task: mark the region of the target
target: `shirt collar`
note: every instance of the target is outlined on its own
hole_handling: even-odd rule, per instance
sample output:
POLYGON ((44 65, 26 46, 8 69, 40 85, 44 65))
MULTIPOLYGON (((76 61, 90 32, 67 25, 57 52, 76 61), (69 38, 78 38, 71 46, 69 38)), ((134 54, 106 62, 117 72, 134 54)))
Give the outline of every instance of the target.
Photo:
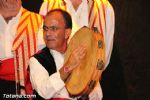
POLYGON ((65 55, 55 50, 51 49, 50 48, 50 52, 54 57, 56 55, 64 57, 63 56, 65 55))
POLYGON ((50 53, 51 53, 54 59, 56 66, 57 70, 58 70, 63 66, 64 62, 64 54, 61 53, 55 50, 51 50, 50 48, 50 53))

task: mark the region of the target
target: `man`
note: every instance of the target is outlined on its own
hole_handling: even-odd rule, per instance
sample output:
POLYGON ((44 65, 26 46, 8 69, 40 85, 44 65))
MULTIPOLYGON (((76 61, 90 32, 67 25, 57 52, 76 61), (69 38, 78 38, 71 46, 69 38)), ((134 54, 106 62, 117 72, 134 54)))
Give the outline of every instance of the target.
POLYGON ((108 0, 23 0, 23 6, 31 10, 33 10, 31 4, 37 4, 39 7, 41 4, 41 9, 40 7, 34 8, 34 11, 39 13, 42 15, 44 15, 50 10, 58 8, 68 11, 71 15, 72 16, 73 24, 72 32, 70 38, 71 38, 78 29, 84 26, 87 26, 93 30, 94 29, 102 33, 104 37, 105 47, 106 50, 105 55, 105 68, 104 66, 103 71, 107 66, 109 63, 110 58, 112 50, 113 45, 114 29, 114 12, 112 7, 108 0), (41 1, 42 1, 44 2, 42 3, 41 1))
MULTIPOLYGON (((65 64, 64 61, 64 53, 66 52, 67 48, 67 42, 71 33, 72 26, 72 22, 71 17, 67 12, 59 9, 55 9, 48 12, 44 19, 43 31, 44 33, 44 38, 46 45, 46 46, 41 52, 34 55, 34 57, 31 57, 29 65, 30 71, 30 78, 34 91, 37 95, 37 93, 42 97, 37 96, 38 99, 42 98, 46 99, 50 99, 54 98, 56 99, 61 98, 61 100, 72 99, 69 95, 66 88, 65 87, 65 82, 74 68, 80 65, 86 54, 86 44, 83 43, 72 52, 69 59, 65 64)), ((96 87, 96 88, 90 96, 89 98, 92 100, 99 100, 101 99, 101 95, 99 95, 100 91, 99 87, 96 87)))
POLYGON ((24 87, 26 84, 25 82, 27 78, 27 69, 29 57, 33 55, 38 50, 37 46, 40 47, 40 42, 36 39, 40 39, 40 35, 37 34, 40 26, 42 23, 42 17, 34 13, 32 13, 22 8, 21 4, 21 0, 0 0, 0 48, 0 97, 1 97, 5 94, 16 94, 16 92, 19 94, 26 94, 26 91, 24 91, 24 87))

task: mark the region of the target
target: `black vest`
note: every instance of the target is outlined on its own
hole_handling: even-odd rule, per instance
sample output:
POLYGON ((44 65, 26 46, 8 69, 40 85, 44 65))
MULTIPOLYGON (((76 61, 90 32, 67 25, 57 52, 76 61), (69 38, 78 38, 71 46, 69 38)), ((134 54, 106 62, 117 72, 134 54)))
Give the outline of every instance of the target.
MULTIPOLYGON (((56 72, 56 65, 54 61, 54 59, 49 50, 46 46, 45 48, 43 48, 41 52, 34 55, 34 56, 42 66, 46 69, 49 74, 50 75, 56 72)), ((32 99, 36 100, 45 100, 40 96, 39 96, 37 92, 34 90, 34 93, 36 96, 37 97, 32 99)))

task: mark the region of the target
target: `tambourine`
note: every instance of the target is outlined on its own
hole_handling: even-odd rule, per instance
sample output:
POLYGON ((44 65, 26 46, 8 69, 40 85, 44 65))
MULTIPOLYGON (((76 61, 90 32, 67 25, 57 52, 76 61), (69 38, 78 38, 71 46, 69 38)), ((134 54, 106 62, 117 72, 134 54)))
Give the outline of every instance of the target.
POLYGON ((73 50, 78 47, 81 43, 85 42, 87 47, 87 52, 85 57, 82 61, 80 66, 79 66, 74 69, 69 77, 65 83, 66 84, 66 88, 70 95, 73 96, 87 95, 92 91, 96 84, 99 80, 104 66, 105 52, 104 41, 103 36, 101 33, 92 31, 92 30, 87 27, 83 27, 77 31, 70 41, 68 45, 68 46, 67 50, 65 54, 65 63, 69 58, 69 57, 73 50))

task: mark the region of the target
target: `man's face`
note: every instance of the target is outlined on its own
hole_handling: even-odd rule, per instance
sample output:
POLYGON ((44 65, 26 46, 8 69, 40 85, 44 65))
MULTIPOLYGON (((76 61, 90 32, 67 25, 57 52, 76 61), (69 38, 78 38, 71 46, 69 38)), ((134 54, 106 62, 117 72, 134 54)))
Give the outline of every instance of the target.
POLYGON ((0 0, 0 8, 7 11, 13 12, 16 11, 14 12, 18 11, 17 12, 20 10, 21 6, 21 0, 0 0))
POLYGON ((55 50, 60 51, 65 48, 66 48, 67 40, 69 36, 68 34, 67 36, 68 32, 67 30, 69 30, 65 28, 65 22, 63 18, 63 17, 60 12, 52 12, 52 13, 45 17, 44 20, 43 30, 44 34, 44 39, 46 44, 48 48, 55 50))

